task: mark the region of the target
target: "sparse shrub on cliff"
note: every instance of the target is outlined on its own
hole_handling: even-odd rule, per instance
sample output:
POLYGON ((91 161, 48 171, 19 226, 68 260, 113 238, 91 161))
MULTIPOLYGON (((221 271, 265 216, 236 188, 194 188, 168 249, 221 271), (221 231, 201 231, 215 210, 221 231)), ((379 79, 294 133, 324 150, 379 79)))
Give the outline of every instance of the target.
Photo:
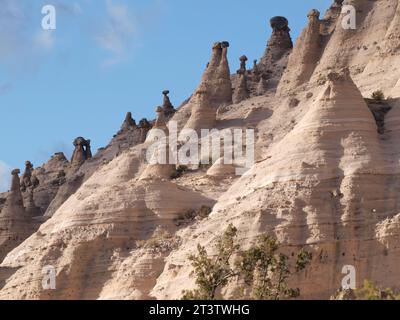
POLYGON ((400 294, 395 294, 392 289, 388 288, 389 289, 382 290, 378 289, 373 283, 367 280, 365 280, 362 288, 355 290, 355 294, 356 300, 400 300, 400 294))
POLYGON ((245 283, 251 290, 251 297, 256 300, 277 300, 300 297, 300 292, 299 288, 293 289, 288 286, 287 281, 291 275, 299 272, 305 269, 312 259, 312 255, 303 249, 298 253, 295 267, 291 268, 289 264, 289 258, 285 255, 279 252, 280 245, 277 240, 266 235, 263 235, 258 238, 257 243, 248 250, 241 253, 242 258, 238 265, 241 274, 244 278, 245 283))
POLYGON ((237 229, 231 224, 217 243, 217 253, 215 257, 210 257, 206 249, 199 245, 198 248, 198 254, 189 257, 194 268, 193 274, 196 275, 196 279, 197 289, 192 291, 184 291, 183 299, 190 300, 213 300, 217 298, 217 293, 234 279, 244 282, 243 286, 237 288, 236 292, 250 292, 250 297, 255 300, 278 300, 298 297, 301 294, 299 289, 293 289, 288 286, 287 281, 290 276, 305 269, 312 259, 312 254, 304 250, 300 251, 297 256, 296 264, 292 269, 289 264, 289 258, 283 254, 279 252, 280 245, 277 240, 267 235, 262 235, 258 238, 256 243, 248 250, 241 250, 240 245, 236 244, 237 229), (233 257, 237 257, 236 261, 232 263, 233 257))
POLYGON ((235 244, 235 240, 237 235, 237 229, 231 224, 217 243, 217 255, 214 257, 209 257, 208 253, 205 248, 198 244, 198 255, 190 255, 189 259, 192 263, 196 277, 196 283, 198 287, 196 290, 183 292, 183 300, 215 300, 218 290, 227 285, 232 278, 236 277, 237 273, 231 266, 230 260, 234 254, 239 249, 239 245, 235 244))
POLYGON ((390 288, 383 290, 377 288, 370 280, 365 280, 362 287, 358 289, 354 290, 349 289, 345 290, 342 289, 337 291, 331 298, 331 300, 358 300, 362 301, 373 300, 400 300, 400 294, 395 292, 390 288))
POLYGON ((184 224, 192 222, 197 219, 200 220, 204 219, 208 217, 212 211, 210 207, 202 205, 200 209, 194 210, 190 210, 175 220, 175 225, 180 226, 184 224))
POLYGON ((385 96, 382 90, 377 90, 372 93, 372 99, 379 101, 381 101, 385 99, 385 96))

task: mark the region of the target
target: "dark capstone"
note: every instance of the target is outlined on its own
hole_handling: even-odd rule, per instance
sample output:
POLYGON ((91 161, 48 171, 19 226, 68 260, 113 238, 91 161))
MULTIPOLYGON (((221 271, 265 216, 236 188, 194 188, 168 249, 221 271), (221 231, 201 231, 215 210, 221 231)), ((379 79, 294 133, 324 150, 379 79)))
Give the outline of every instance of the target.
POLYGON ((271 17, 270 24, 274 31, 289 31, 289 26, 288 28, 289 23, 287 19, 285 17, 277 16, 272 18, 271 17))
POLYGON ((230 45, 230 43, 226 41, 225 41, 221 42, 222 49, 223 48, 228 48, 230 45))

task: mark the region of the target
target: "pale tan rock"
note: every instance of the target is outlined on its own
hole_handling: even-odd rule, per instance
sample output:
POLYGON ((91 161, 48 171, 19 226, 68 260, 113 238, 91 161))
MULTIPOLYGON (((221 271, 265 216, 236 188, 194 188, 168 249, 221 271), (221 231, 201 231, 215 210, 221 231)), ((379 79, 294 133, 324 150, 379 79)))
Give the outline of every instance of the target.
POLYGON ((192 129, 199 132, 203 129, 211 129, 215 127, 216 121, 216 115, 217 111, 212 105, 209 91, 205 88, 200 87, 197 91, 192 99, 193 106, 190 118, 185 126, 186 129, 192 129))
POLYGON ((295 89, 299 86, 309 81, 316 67, 322 52, 322 39, 320 33, 320 13, 314 9, 308 15, 309 20, 308 25, 298 39, 295 47, 289 58, 287 69, 288 71, 283 74, 277 91, 278 93, 285 92, 295 89))
POLYGON ((32 299, 78 299, 127 298, 136 299, 149 297, 149 292, 163 268, 163 260, 174 247, 179 238, 167 237, 158 234, 156 228, 160 225, 173 235, 176 228, 174 220, 189 210, 199 208, 203 205, 213 206, 213 201, 194 192, 177 186, 169 181, 139 181, 135 179, 142 171, 140 164, 136 159, 140 153, 139 149, 122 155, 95 173, 83 184, 81 188, 64 203, 53 217, 41 226, 40 230, 29 239, 18 250, 11 253, 1 266, 0 270, 9 270, 17 266, 23 266, 8 280, 1 292, 0 297, 11 296, 17 299, 25 298, 32 299), (43 290, 40 275, 45 265, 55 265, 57 274, 57 290, 43 290), (24 288, 24 293, 13 290, 15 283, 24 288))
MULTIPOLYGON (((282 244, 282 251, 289 256, 303 246, 313 253, 313 260, 307 271, 289 280, 291 286, 301 288, 301 299, 328 299, 341 287, 343 265, 353 265, 356 269, 358 286, 367 278, 382 288, 399 289, 400 179, 400 118, 398 58, 399 0, 368 1, 357 0, 343 2, 356 5, 358 25, 357 30, 344 30, 341 26, 341 1, 335 1, 321 21, 312 10, 309 24, 294 50, 284 78, 300 82, 297 88, 281 83, 278 97, 274 92, 292 50, 287 19, 272 20, 273 33, 264 60, 247 72, 249 97, 236 104, 232 103, 232 79, 236 84, 237 75, 230 77, 226 57, 227 43, 217 43, 208 67, 195 94, 178 108, 172 119, 177 121, 179 129, 210 127, 221 129, 255 129, 256 163, 242 178, 232 174, 240 163, 224 164, 221 159, 209 168, 193 167, 170 179, 175 165, 152 165, 143 157, 147 150, 155 158, 162 149, 162 141, 169 147, 171 141, 164 139, 155 144, 145 138, 152 125, 144 120, 138 128, 116 135, 108 147, 99 151, 92 159, 86 161, 74 172, 67 170, 67 181, 80 180, 61 187, 53 207, 53 213, 38 231, 7 255, 0 266, 0 299, 180 299, 183 290, 194 288, 195 279, 188 255, 195 253, 198 244, 204 245, 210 253, 214 253, 216 241, 231 222, 239 229, 239 244, 247 248, 262 233, 274 234, 282 244), (42 268, 47 265, 54 265, 57 273, 57 288, 54 292, 42 289, 42 268), (213 209, 209 217, 181 223, 179 218, 204 206, 213 209), (257 82, 253 74, 255 70, 268 81, 268 90, 257 97, 257 82), (392 108, 379 121, 375 119, 372 112, 379 105, 392 108), (393 97, 379 102, 368 99, 378 89, 393 97), (319 48, 311 39, 321 39, 319 48)), ((171 124, 160 118, 155 122, 162 133, 170 132, 171 124)), ((231 284, 223 292, 225 298, 230 298, 236 284, 231 284)), ((34 192, 34 202, 37 206, 38 198, 34 192)), ((39 177, 39 189, 44 178, 39 177)), ((45 178, 46 184, 53 179, 45 178)), ((40 171, 35 169, 32 176, 40 171)), ((17 234, 19 229, 8 236, 17 234)))
POLYGON ((0 212, 0 260, 3 260, 4 258, 9 252, 20 244, 34 232, 36 225, 26 213, 23 202, 22 194, 20 188, 21 188, 19 174, 21 170, 17 169, 12 171, 11 187, 4 205, 0 212))
POLYGON ((257 95, 262 96, 260 95, 264 95, 267 92, 268 88, 268 84, 266 80, 262 77, 261 76, 258 84, 257 87, 257 95))
POLYGON ((247 84, 247 78, 245 74, 241 74, 238 79, 238 84, 236 87, 233 98, 233 102, 236 104, 237 104, 249 98, 249 90, 247 84))

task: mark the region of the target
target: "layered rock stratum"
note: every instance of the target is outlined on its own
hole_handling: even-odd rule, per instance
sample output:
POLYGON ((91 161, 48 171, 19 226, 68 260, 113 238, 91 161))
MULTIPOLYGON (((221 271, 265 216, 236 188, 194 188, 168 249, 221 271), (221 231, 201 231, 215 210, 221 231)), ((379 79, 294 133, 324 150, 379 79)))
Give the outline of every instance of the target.
MULTIPOLYGON (((302 274, 290 279, 291 285, 301 288, 301 299, 327 299, 341 287, 343 265, 353 265, 357 271, 357 284, 367 279, 382 287, 399 289, 400 177, 400 0, 350 0, 334 2, 324 15, 316 10, 310 10, 308 23, 294 46, 290 34, 290 23, 284 16, 271 19, 272 35, 263 56, 247 70, 247 56, 240 57, 241 64, 237 74, 231 74, 227 58, 229 43, 224 40, 213 45, 211 58, 198 87, 191 97, 175 110, 165 89, 163 105, 157 108, 157 118, 153 121, 142 120, 137 125, 129 112, 122 126, 109 145, 91 156, 90 140, 80 137, 74 141, 75 151, 70 162, 61 154, 57 154, 42 167, 34 168, 28 163, 20 182, 17 171, 13 171, 13 182, 10 191, 0 197, 0 299, 180 299, 183 291, 194 288, 195 281, 188 255, 195 253, 198 244, 204 245, 212 253, 216 241, 231 222, 238 228, 241 244, 248 247, 261 233, 273 234, 282 244, 282 250, 289 255, 303 246, 313 253, 311 265, 302 274), (173 131, 172 123, 177 123, 177 129, 256 129, 255 164, 242 176, 235 175, 239 163, 224 164, 222 156, 207 167, 192 164, 183 170, 179 163, 149 164, 144 155, 151 150, 151 157, 158 157, 163 147, 171 147, 172 142, 157 138, 160 132, 167 134, 173 131), (43 289, 42 269, 52 265, 56 273, 56 290, 43 289), (343 20, 348 17, 348 5, 354 6, 356 16, 356 29, 343 28, 343 20), (187 213, 199 211, 209 208, 210 216, 182 222, 187 213), (385 95, 383 99, 373 99, 371 94, 379 90, 385 95)), ((235 288, 232 283, 222 294, 229 299, 235 288)))

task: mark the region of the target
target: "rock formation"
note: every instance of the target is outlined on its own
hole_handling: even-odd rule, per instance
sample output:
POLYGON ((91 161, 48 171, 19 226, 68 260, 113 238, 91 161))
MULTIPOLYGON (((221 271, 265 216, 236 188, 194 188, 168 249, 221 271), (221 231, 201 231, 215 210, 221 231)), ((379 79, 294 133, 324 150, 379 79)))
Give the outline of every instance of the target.
POLYGON ((320 28, 321 24, 319 19, 320 15, 318 10, 312 9, 308 15, 309 22, 307 28, 303 31, 298 40, 294 50, 290 56, 287 69, 291 71, 284 73, 278 88, 278 92, 285 92, 296 89, 301 85, 309 81, 316 67, 322 52, 322 40, 320 32, 320 28))
POLYGON ((174 106, 172 104, 168 95, 169 95, 170 91, 169 90, 165 90, 161 93, 163 93, 163 105, 162 107, 164 111, 164 115, 168 118, 172 116, 175 112, 174 106))
POLYGON ((167 124, 165 115, 164 110, 162 107, 157 107, 156 110, 156 114, 157 114, 155 123, 154 124, 153 128, 158 129, 167 130, 167 124))
POLYGON ((22 188, 23 194, 24 204, 35 204, 40 210, 38 215, 43 215, 46 211, 56 195, 59 189, 65 182, 66 175, 70 168, 70 164, 63 153, 56 153, 51 157, 49 161, 42 166, 32 170, 31 179, 31 185, 26 188, 22 188))
POLYGON ((16 247, 34 232, 34 224, 26 214, 23 202, 19 175, 20 171, 19 169, 12 170, 12 176, 11 187, 4 206, 0 212, 0 260, 3 260, 7 253, 16 247))
POLYGON ((213 129, 216 123, 216 109, 212 107, 209 91, 205 88, 199 88, 192 99, 193 107, 192 111, 191 116, 185 127, 185 128, 192 129, 199 132, 203 129, 213 129))
POLYGON ((226 42, 218 42, 214 44, 212 51, 212 56, 208 66, 204 73, 199 87, 209 92, 210 102, 210 107, 217 108, 222 105, 228 105, 232 103, 232 86, 229 65, 227 57, 228 48, 230 43, 226 42))
POLYGON ((257 64, 257 60, 256 58, 253 62, 253 68, 251 72, 251 77, 252 81, 257 82, 261 81, 260 80, 260 72, 259 68, 257 64))
POLYGON ((247 76, 243 74, 241 74, 238 79, 238 85, 236 86, 233 98, 233 102, 236 104, 241 102, 249 98, 249 91, 247 83, 247 76))
MULTIPOLYGON (((157 109, 157 118, 153 121, 142 120, 136 128, 129 113, 119 133, 88 162, 84 139, 77 142, 72 165, 60 154, 40 168, 26 170, 25 184, 29 185, 28 176, 37 178, 40 183, 35 188, 29 187, 21 194, 18 172, 14 172, 12 189, 8 194, 0 196, 0 258, 4 258, 0 265, 0 299, 181 299, 182 291, 194 288, 193 268, 187 257, 195 252, 199 243, 213 255, 216 241, 230 223, 236 225, 240 243, 247 248, 261 234, 269 233, 280 241, 282 253, 289 256, 302 247, 313 254, 311 265, 298 276, 289 278, 289 286, 301 289, 301 299, 328 299, 340 288, 343 278, 342 267, 349 264, 356 268, 358 287, 366 278, 380 287, 400 290, 399 252, 400 216, 400 25, 400 0, 349 0, 335 1, 322 18, 316 10, 310 11, 308 24, 293 49, 287 19, 278 16, 270 20, 273 32, 264 57, 248 71, 243 63, 239 74, 230 75, 227 58, 228 42, 218 42, 213 47, 212 56, 196 92, 169 117, 165 112, 171 105, 165 90, 163 106, 157 109), (241 159, 225 165, 220 153, 212 166, 199 165, 175 172, 176 165, 168 151, 174 142, 166 135, 172 128, 170 120, 177 121, 179 129, 254 129, 255 163, 243 176, 236 176, 236 167, 242 167, 241 159), (43 290, 41 282, 42 267, 50 264, 57 268, 57 290, 43 290), (357 14, 357 30, 342 29, 342 4, 354 4, 357 14), (32 232, 32 219, 26 214, 37 207, 46 213, 39 230, 24 241, 32 232), (371 93, 381 89, 385 95, 381 100, 371 100, 371 93), (211 214, 205 218, 194 214, 204 205, 211 214), (155 162, 166 150, 164 161, 155 162), (160 139, 155 132, 165 134, 160 139), (231 83, 235 84, 234 98, 231 83), (274 94, 279 82, 278 94, 274 94)), ((225 299, 232 298, 237 285, 232 282, 221 293, 225 299)), ((218 139, 216 145, 201 157, 207 158, 222 142, 218 139)), ((252 148, 254 142, 244 139, 243 149, 252 148)))
POLYGON ((32 186, 32 174, 33 166, 31 162, 30 161, 26 161, 25 166, 25 170, 23 175, 21 179, 21 188, 22 190, 26 190, 28 187, 32 186))
POLYGON ((260 96, 265 94, 266 93, 268 89, 268 85, 266 79, 265 81, 264 77, 260 77, 260 79, 258 83, 257 88, 256 94, 260 96))
POLYGON ((240 69, 236 72, 239 74, 246 75, 247 73, 246 63, 248 60, 248 58, 244 55, 242 56, 241 56, 239 60, 240 60, 240 69))
POLYGON ((82 165, 85 161, 92 158, 92 156, 90 144, 90 140, 87 140, 81 137, 79 137, 74 140, 73 144, 75 147, 71 160, 71 165, 74 166, 78 166, 82 165))
POLYGON ((121 127, 121 131, 118 133, 122 133, 127 131, 136 129, 137 127, 135 120, 132 118, 132 114, 131 112, 127 112, 125 119, 121 127))
POLYGON ((273 29, 272 35, 267 45, 267 47, 263 57, 261 58, 259 67, 265 70, 272 70, 274 64, 278 63, 281 59, 286 57, 291 51, 293 47, 293 43, 291 39, 290 32, 289 23, 287 19, 283 17, 273 17, 270 21, 271 28, 273 29))

